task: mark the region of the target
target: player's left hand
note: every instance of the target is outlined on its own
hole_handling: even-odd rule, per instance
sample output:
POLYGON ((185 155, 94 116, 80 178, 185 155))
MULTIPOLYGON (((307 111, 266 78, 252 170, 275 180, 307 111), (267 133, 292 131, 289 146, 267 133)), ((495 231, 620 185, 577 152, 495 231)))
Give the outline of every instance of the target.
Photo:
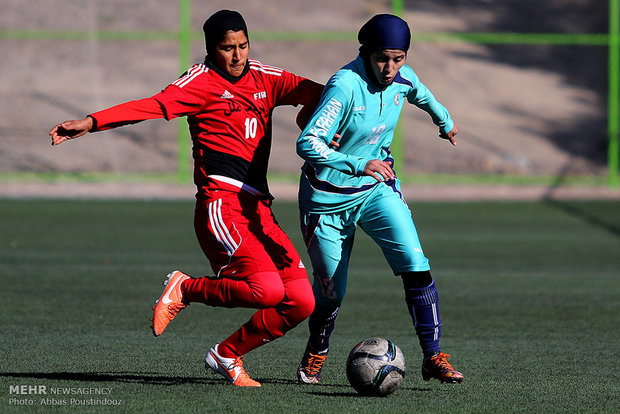
POLYGON ((391 167, 393 162, 389 161, 382 161, 378 159, 374 159, 367 162, 363 171, 363 175, 371 176, 377 180, 378 182, 392 180, 396 177, 391 167))
POLYGON ((449 140, 452 145, 455 146, 457 145, 456 139, 455 137, 458 133, 458 128, 455 124, 452 130, 447 133, 448 134, 441 132, 440 133, 439 137, 443 139, 449 140))

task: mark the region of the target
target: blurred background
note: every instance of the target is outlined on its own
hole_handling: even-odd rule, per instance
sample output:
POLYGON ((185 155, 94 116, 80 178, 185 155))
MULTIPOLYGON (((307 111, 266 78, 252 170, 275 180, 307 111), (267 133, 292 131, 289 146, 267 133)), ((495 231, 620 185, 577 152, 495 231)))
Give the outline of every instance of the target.
MULTIPOLYGON (((399 156, 397 170, 406 182, 438 175, 529 179, 533 183, 550 177, 556 182, 582 176, 602 185, 608 185, 608 108, 609 74, 607 38, 609 27, 609 4, 607 0, 417 0, 413 1, 345 0, 231 1, 209 0, 0 0, 0 177, 96 174, 124 177, 144 174, 160 179, 189 180, 189 145, 185 122, 156 120, 93 135, 52 148, 47 133, 54 124, 133 99, 151 96, 176 79, 191 64, 204 60, 204 42, 201 30, 204 20, 217 10, 227 8, 240 11, 248 23, 252 57, 323 83, 336 71, 357 56, 357 29, 374 14, 396 11, 408 21, 414 36, 407 62, 448 109, 460 128, 459 144, 455 149, 441 139, 427 114, 413 106, 404 108, 395 150, 399 156), (179 31, 189 31, 189 46, 184 52, 179 31), (182 24, 184 13, 189 16, 185 29, 182 24)), ((296 176, 302 163, 293 149, 299 132, 294 122, 297 108, 278 108, 275 117, 271 170, 276 179, 296 176)))

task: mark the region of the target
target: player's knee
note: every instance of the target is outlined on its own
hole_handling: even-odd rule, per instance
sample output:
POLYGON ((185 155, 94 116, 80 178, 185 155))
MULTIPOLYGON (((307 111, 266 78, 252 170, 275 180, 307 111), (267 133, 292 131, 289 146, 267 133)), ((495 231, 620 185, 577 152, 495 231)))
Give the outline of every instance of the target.
POLYGON ((252 298, 257 307, 262 308, 271 308, 275 307, 284 300, 285 294, 285 290, 278 272, 263 272, 265 273, 256 274, 256 281, 251 285, 252 289, 252 298))
POLYGON ((415 289, 419 289, 427 287, 431 285, 433 281, 430 271, 417 271, 415 272, 405 272, 401 273, 402 280, 404 285, 405 289, 411 288, 415 289))
POLYGON ((312 313, 315 307, 315 299, 313 295, 311 289, 309 292, 301 293, 298 292, 295 296, 294 305, 297 310, 297 314, 300 321, 307 319, 312 313))
POLYGON ((273 286, 262 294, 261 303, 263 307, 268 308, 276 307, 279 304, 284 300, 285 295, 283 286, 279 286, 275 287, 273 286))
POLYGON ((279 285, 271 285, 266 288, 256 292, 254 292, 254 297, 256 302, 259 307, 264 308, 271 308, 275 307, 283 301, 285 296, 284 288, 281 284, 279 285))
POLYGON ((286 305, 293 310, 290 314, 290 323, 297 324, 308 318, 313 311, 315 306, 315 299, 310 285, 307 279, 299 279, 288 283, 286 293, 286 305))

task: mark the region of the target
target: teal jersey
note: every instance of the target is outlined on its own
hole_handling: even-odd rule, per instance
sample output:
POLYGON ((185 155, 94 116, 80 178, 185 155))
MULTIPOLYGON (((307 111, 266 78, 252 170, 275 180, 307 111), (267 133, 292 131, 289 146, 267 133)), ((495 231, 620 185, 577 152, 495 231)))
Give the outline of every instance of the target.
POLYGON ((397 190, 400 184, 394 181, 379 183, 372 177, 362 175, 366 163, 372 159, 391 160, 389 148, 392 142, 395 128, 405 100, 425 111, 431 116, 433 122, 445 133, 451 131, 454 125, 446 108, 442 106, 409 66, 403 65, 393 82, 388 87, 380 87, 371 82, 362 59, 359 55, 356 60, 343 67, 329 81, 325 87, 320 101, 313 115, 297 141, 297 152, 305 161, 301 174, 299 195, 300 209, 310 213, 330 213, 344 210, 362 203, 376 185, 391 185, 397 190), (339 148, 330 149, 329 144, 336 133, 341 135, 339 148))

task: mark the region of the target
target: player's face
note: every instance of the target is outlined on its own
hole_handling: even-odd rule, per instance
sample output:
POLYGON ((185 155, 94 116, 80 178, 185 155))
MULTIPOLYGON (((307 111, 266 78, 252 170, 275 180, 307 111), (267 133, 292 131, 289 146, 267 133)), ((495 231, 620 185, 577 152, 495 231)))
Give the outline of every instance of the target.
POLYGON ((406 52, 398 49, 386 49, 384 50, 376 51, 370 54, 370 66, 378 83, 385 86, 391 84, 399 70, 404 64, 406 60, 406 52))
POLYGON ((215 58, 216 62, 220 68, 229 75, 234 77, 239 76, 242 74, 246 64, 249 53, 249 43, 244 31, 228 31, 225 35, 221 42, 217 44, 215 52, 215 58))

